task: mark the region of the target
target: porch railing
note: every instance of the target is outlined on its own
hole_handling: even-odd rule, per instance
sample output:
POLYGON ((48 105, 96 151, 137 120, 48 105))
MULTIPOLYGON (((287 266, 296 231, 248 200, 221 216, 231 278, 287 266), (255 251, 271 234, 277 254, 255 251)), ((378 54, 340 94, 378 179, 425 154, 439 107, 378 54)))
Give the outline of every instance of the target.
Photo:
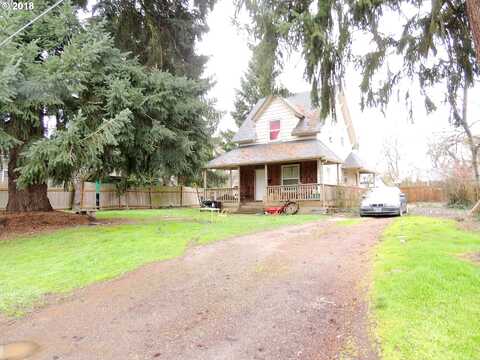
POLYGON ((347 208, 354 207, 358 205, 362 195, 367 189, 356 187, 337 185, 307 184, 300 184, 296 185, 267 186, 267 202, 281 202, 289 200, 296 201, 319 201, 328 206, 333 206, 343 208, 347 208))
POLYGON ((239 189, 237 188, 208 188, 210 189, 206 189, 206 191, 205 195, 206 199, 221 201, 227 203, 234 203, 239 202, 239 189))

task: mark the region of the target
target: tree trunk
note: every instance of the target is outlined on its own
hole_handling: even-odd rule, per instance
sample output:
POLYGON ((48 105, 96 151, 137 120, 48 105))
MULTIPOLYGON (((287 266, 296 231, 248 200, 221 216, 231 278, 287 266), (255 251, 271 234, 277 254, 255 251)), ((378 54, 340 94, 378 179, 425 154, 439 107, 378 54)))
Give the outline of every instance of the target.
POLYGON ((476 53, 477 61, 480 65, 480 0, 466 0, 467 8, 467 12, 471 29, 475 47, 476 53))
POLYGON ((8 195, 7 212, 20 212, 43 211, 53 211, 53 209, 48 198, 47 193, 48 189, 47 184, 37 184, 29 186, 23 189, 17 189, 17 182, 18 174, 16 170, 17 166, 18 156, 21 150, 21 147, 16 147, 10 151, 9 155, 8 172, 9 176, 8 181, 8 195))
POLYGON ((477 145, 471 131, 470 126, 468 122, 467 116, 468 94, 468 88, 465 84, 464 89, 463 103, 462 112, 462 119, 461 124, 466 134, 472 158, 472 166, 474 173, 476 185, 477 190, 480 186, 480 177, 478 165, 478 150, 477 145))

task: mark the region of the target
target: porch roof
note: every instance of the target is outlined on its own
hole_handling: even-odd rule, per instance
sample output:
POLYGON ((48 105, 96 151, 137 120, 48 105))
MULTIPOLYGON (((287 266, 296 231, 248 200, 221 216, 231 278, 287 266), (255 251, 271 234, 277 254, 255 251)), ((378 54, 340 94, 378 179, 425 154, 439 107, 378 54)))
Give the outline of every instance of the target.
POLYGON ((342 166, 342 168, 347 169, 357 170, 361 173, 371 173, 373 174, 377 172, 373 170, 368 168, 363 160, 356 152, 352 151, 347 157, 344 162, 342 166))
POLYGON ((271 163, 286 162, 320 159, 330 164, 337 164, 342 163, 341 159, 319 140, 315 139, 292 141, 278 143, 260 144, 239 147, 225 153, 210 161, 205 168, 218 169, 229 169, 244 165, 250 165, 271 163))

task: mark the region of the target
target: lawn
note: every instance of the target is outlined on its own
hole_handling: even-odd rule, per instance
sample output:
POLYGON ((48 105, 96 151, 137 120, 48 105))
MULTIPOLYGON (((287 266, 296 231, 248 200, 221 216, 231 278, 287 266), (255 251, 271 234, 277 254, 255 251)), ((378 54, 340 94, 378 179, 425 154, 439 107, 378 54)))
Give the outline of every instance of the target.
POLYGON ((198 209, 170 209, 166 210, 143 210, 98 212, 98 219, 128 218, 129 223, 121 224, 71 228, 36 236, 0 242, 0 312, 12 315, 20 315, 27 311, 34 305, 41 302, 45 294, 65 293, 95 282, 116 277, 150 262, 169 259, 182 255, 190 244, 204 244, 234 236, 291 224, 298 224, 322 219, 317 215, 275 216, 241 215, 223 215, 200 213, 198 209))
POLYGON ((374 269, 374 284, 372 294, 373 314, 376 325, 376 332, 381 344, 383 360, 397 360, 404 359, 467 360, 480 359, 480 266, 461 257, 467 253, 480 252, 480 234, 460 230, 455 222, 431 218, 417 217, 404 217, 396 221, 387 230, 378 248, 374 269))

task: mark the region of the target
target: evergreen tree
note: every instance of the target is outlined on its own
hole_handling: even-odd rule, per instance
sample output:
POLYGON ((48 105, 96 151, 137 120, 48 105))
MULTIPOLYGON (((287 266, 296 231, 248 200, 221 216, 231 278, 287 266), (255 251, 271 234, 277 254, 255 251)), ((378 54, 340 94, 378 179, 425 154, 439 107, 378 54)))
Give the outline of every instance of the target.
MULTIPOLYGON (((237 6, 246 8, 254 21, 252 32, 256 37, 267 29, 263 15, 268 12, 270 21, 282 31, 277 32, 278 41, 290 49, 302 48, 306 64, 305 78, 312 83, 312 100, 320 105, 322 118, 331 113, 335 116, 335 95, 337 90, 342 88, 347 64, 352 63, 364 73, 361 88, 363 94, 362 105, 384 108, 393 94, 401 94, 411 108, 413 95, 410 90, 401 87, 402 79, 417 83, 424 96, 427 110, 432 111, 437 107, 427 91, 440 84, 445 86, 445 102, 450 104, 452 120, 458 124, 460 115, 456 109, 463 87, 472 85, 475 78, 480 75, 480 65, 476 62, 473 40, 479 42, 478 27, 480 13, 475 6, 478 0, 440 0, 431 2, 426 0, 358 1, 344 0, 336 1, 291 0, 283 1, 264 1, 236 0, 237 6), (355 32, 363 32, 370 36, 372 43, 366 53, 356 54, 352 48, 352 37, 355 32), (392 19, 398 19, 397 24, 403 28, 400 34, 391 34, 388 27, 392 19), (400 67, 389 66, 388 59, 396 54, 402 63, 400 67), (467 2, 470 6, 467 13, 467 2)), ((276 57, 281 58, 285 47, 277 47, 276 57)))
POLYGON ((195 54, 195 45, 208 30, 206 21, 208 13, 212 10, 216 0, 197 0, 193 1, 183 0, 99 0, 95 7, 95 13, 108 22, 108 29, 114 36, 116 46, 123 51, 128 51, 139 58, 140 64, 166 71, 176 75, 186 76, 193 79, 199 79, 203 72, 208 57, 195 54))
MULTIPOLYGON (((9 192, 8 211, 46 211, 51 209, 47 196, 47 180, 65 184, 76 178, 103 177, 115 170, 123 176, 125 184, 151 182, 163 175, 193 176, 211 154, 210 140, 216 126, 217 114, 209 102, 202 97, 209 85, 205 82, 189 80, 156 70, 148 70, 126 54, 115 48, 113 39, 104 31, 102 24, 91 24, 84 27, 80 26, 73 7, 66 3, 33 25, 3 48, 0 55, 0 152, 9 157, 9 192), (47 132, 47 125, 54 125, 53 133, 47 132)), ((16 30, 35 14, 20 12, 0 13, 0 39, 16 30)))
POLYGON ((278 42, 278 34, 274 26, 270 26, 257 45, 253 47, 252 57, 248 64, 248 68, 241 80, 240 89, 237 89, 234 101, 235 110, 230 113, 237 125, 240 126, 254 106, 260 99, 270 95, 289 96, 288 90, 281 85, 277 84, 276 79, 280 75, 282 63, 276 57, 278 42))

